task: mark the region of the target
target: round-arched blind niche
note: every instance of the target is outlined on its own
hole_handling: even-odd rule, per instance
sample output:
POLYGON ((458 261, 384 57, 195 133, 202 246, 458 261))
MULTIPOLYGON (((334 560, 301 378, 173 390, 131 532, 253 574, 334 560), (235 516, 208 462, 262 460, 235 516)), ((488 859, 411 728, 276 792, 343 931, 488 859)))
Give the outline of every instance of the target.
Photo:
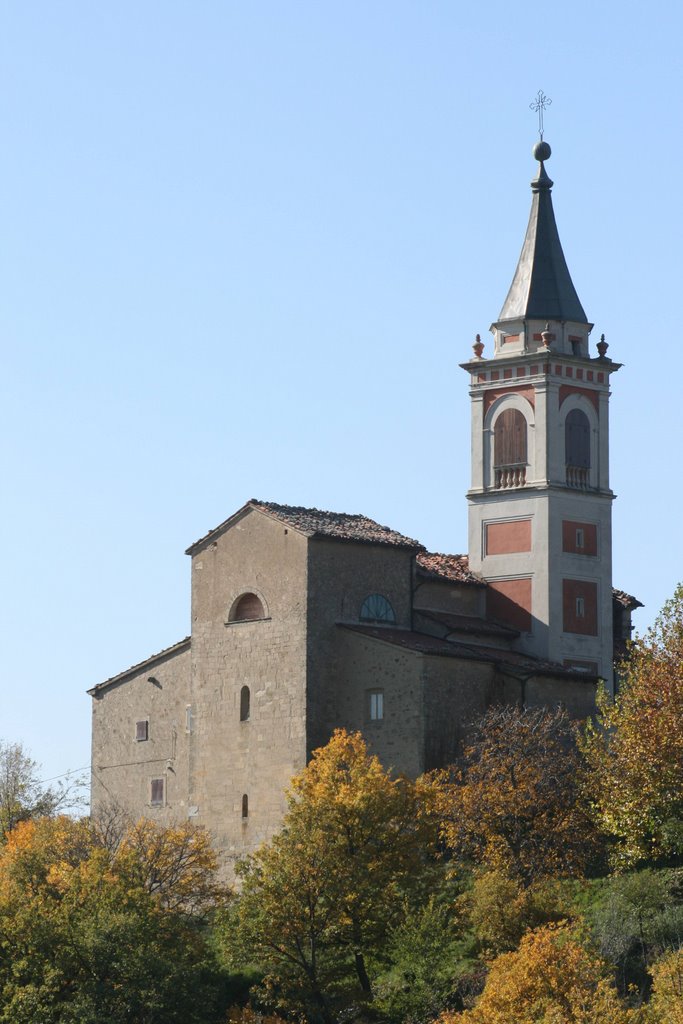
POLYGON ((364 622, 385 623, 395 624, 396 618, 394 610, 387 598, 380 594, 372 594, 365 599, 361 607, 359 619, 364 622))
POLYGON ((234 604, 229 617, 229 621, 246 621, 260 619, 265 617, 263 605, 259 597, 253 593, 246 593, 239 597, 234 604))

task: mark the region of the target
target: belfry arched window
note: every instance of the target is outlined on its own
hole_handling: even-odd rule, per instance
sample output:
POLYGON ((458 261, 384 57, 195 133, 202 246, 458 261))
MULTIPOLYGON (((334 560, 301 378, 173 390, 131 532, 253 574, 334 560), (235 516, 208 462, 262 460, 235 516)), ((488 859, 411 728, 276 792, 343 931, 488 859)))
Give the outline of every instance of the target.
POLYGON ((588 487, 591 462, 591 436, 590 423, 587 414, 579 409, 571 409, 567 415, 565 421, 565 447, 566 481, 569 486, 578 487, 588 487))
POLYGON ((380 594, 372 594, 365 599, 360 610, 360 620, 365 622, 395 624, 396 618, 394 610, 387 598, 380 594))
POLYGON ((501 488, 522 486, 526 481, 527 449, 527 422, 521 411, 514 408, 507 408, 500 413, 495 422, 494 431, 494 455, 495 487, 501 488))
POLYGON ((244 685, 241 689, 240 694, 240 721, 245 722, 249 720, 250 714, 250 690, 248 686, 244 685))
POLYGON ((245 593, 238 598, 233 605, 229 617, 230 622, 246 621, 266 618, 263 604, 258 596, 253 593, 245 593))

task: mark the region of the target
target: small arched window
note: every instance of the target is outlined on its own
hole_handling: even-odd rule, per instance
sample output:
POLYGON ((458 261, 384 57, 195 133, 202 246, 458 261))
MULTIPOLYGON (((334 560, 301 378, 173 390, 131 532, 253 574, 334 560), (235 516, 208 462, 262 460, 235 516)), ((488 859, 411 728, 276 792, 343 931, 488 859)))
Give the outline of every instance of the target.
POLYGON ((572 409, 567 415, 565 422, 565 461, 567 466, 582 469, 589 469, 591 464, 590 453, 590 424, 587 416, 581 409, 572 409))
POLYGON ((503 410, 496 420, 494 430, 494 467, 507 467, 527 464, 527 423, 523 414, 519 409, 509 408, 503 410))
POLYGON ((372 594, 365 599, 361 607, 360 614, 360 620, 364 622, 383 623, 389 623, 393 624, 397 621, 394 610, 387 598, 380 594, 372 594))
POLYGON ((248 795, 244 794, 242 797, 242 817, 243 821, 247 819, 249 814, 248 799, 248 795))
POLYGON ((240 721, 245 722, 249 720, 250 714, 250 690, 248 686, 244 685, 241 689, 240 694, 240 721))
POLYGON ((259 597, 253 593, 245 593, 238 598, 233 605, 229 618, 230 622, 255 620, 265 618, 265 614, 263 605, 259 597))

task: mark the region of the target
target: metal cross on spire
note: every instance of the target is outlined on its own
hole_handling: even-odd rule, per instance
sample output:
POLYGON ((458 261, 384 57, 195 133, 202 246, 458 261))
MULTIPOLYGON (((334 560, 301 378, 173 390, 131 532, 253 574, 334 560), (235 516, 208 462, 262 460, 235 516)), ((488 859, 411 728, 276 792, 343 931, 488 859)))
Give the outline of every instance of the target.
POLYGON ((544 94, 543 90, 539 90, 538 94, 530 105, 530 109, 538 114, 539 126, 539 135, 541 140, 543 140, 544 127, 543 118, 545 109, 552 104, 552 100, 544 94))

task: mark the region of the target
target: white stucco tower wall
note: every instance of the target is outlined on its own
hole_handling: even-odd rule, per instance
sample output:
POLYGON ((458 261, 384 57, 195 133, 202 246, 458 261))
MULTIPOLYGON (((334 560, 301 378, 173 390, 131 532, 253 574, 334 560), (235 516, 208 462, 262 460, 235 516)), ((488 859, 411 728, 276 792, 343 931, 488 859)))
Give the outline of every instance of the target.
POLYGON ((588 352, 591 329, 569 275, 554 218, 550 181, 544 166, 551 148, 542 141, 533 150, 540 167, 532 185, 532 207, 527 232, 513 282, 498 320, 492 326, 494 345, 492 358, 483 358, 483 346, 477 338, 474 358, 462 366, 469 373, 472 410, 472 476, 469 494, 469 566, 488 582, 488 615, 520 629, 520 646, 536 656, 602 678, 613 687, 612 557, 611 512, 613 497, 609 480, 609 375, 620 367, 607 357, 603 339, 595 357, 588 352))

